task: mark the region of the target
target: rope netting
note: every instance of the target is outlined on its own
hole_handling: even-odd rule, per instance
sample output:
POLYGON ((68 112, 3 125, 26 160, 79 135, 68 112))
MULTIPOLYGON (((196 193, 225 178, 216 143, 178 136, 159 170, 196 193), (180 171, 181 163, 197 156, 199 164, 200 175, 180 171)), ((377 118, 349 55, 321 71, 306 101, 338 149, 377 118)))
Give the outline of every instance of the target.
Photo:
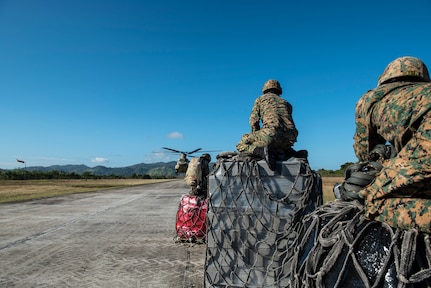
POLYGON ((206 227, 206 219, 207 207, 208 199, 203 198, 199 196, 195 196, 186 194, 182 196, 179 205, 176 216, 176 234, 175 241, 203 242, 205 241, 207 225, 206 227))
POLYGON ((352 202, 337 200, 319 207, 313 212, 304 217, 297 239, 291 265, 291 282, 287 287, 401 287, 431 287, 431 245, 429 235, 419 232, 415 229, 407 230, 394 229, 384 223, 364 219, 364 206, 356 201, 352 202))
POLYGON ((284 287, 288 285, 290 277, 290 266, 294 250, 294 245, 298 240, 298 234, 303 216, 315 210, 322 202, 322 191, 320 175, 311 170, 306 161, 294 157, 289 160, 277 163, 277 172, 271 171, 265 161, 251 161, 219 160, 216 167, 209 178, 209 197, 207 219, 207 245, 205 267, 205 287, 284 287))

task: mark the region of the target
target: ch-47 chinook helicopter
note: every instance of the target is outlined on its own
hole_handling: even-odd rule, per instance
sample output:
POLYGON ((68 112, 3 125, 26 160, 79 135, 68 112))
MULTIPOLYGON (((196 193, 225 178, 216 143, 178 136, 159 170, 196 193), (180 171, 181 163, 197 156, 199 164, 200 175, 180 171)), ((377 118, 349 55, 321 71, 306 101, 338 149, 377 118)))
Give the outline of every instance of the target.
POLYGON ((214 152, 212 151, 201 151, 202 149, 203 148, 198 148, 192 151, 188 152, 180 151, 175 149, 164 147, 162 147, 162 148, 171 152, 180 154, 180 158, 177 161, 175 168, 176 173, 184 173, 186 172, 188 167, 189 161, 187 158, 187 156, 195 153, 199 151, 203 152, 214 152))
POLYGON ((188 152, 180 151, 175 149, 164 147, 162 147, 162 148, 171 152, 180 154, 180 158, 177 161, 175 168, 176 173, 185 173, 187 170, 189 161, 187 158, 187 156, 197 152, 201 150, 203 148, 198 148, 192 151, 188 152))

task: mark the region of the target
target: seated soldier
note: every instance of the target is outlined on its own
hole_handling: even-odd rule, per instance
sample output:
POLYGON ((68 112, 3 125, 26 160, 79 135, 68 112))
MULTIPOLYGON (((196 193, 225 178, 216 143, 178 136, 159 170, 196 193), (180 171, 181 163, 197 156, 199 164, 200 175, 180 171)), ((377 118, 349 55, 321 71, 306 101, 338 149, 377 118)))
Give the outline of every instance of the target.
POLYGON ((277 80, 268 80, 264 85, 262 90, 263 94, 256 99, 251 112, 249 121, 251 129, 251 133, 244 134, 239 142, 236 146, 241 155, 253 154, 266 160, 271 169, 273 169, 277 160, 284 160, 290 157, 295 151, 291 148, 297 139, 298 133, 292 117, 292 107, 290 103, 281 97, 282 91, 280 84, 277 80))
POLYGON ((388 223, 391 227, 407 229, 415 228, 427 233, 431 233, 431 86, 429 74, 427 67, 420 59, 413 57, 400 57, 390 63, 378 80, 378 86, 364 94, 356 104, 356 131, 354 135, 354 151, 359 161, 367 161, 372 149, 378 145, 392 144, 395 156, 382 162, 382 167, 372 182, 356 193, 340 191, 342 199, 358 199, 365 202, 366 217, 371 220, 375 220, 388 223))

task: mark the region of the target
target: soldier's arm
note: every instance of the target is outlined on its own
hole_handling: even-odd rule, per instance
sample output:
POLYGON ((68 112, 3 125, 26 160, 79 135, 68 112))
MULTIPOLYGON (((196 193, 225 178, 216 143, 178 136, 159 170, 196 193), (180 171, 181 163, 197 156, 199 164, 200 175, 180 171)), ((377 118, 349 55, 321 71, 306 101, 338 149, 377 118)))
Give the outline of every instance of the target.
POLYGON ((355 154, 359 161, 363 161, 368 160, 368 156, 370 151, 378 144, 385 144, 386 142, 377 132, 377 128, 373 125, 367 111, 369 110, 364 107, 364 102, 360 100, 356 106, 356 113, 355 117, 356 121, 356 125, 354 137, 354 143, 353 145, 355 154))
POLYGON ((368 136, 366 136, 367 133, 365 132, 366 128, 362 125, 357 123, 356 125, 356 129, 353 139, 354 137, 354 142, 353 146, 355 154, 359 161, 363 161, 366 160, 368 153, 368 146, 369 148, 368 141, 368 136))
POLYGON ((364 161, 367 157, 369 149, 369 135, 368 131, 369 123, 370 119, 367 118, 367 114, 364 107, 364 103, 361 98, 356 104, 355 117, 355 133, 353 138, 354 142, 353 146, 355 154, 359 161, 364 161))
POLYGON ((261 117, 260 112, 260 108, 259 99, 256 99, 256 100, 251 111, 249 120, 251 131, 254 132, 260 130, 260 119, 261 117))

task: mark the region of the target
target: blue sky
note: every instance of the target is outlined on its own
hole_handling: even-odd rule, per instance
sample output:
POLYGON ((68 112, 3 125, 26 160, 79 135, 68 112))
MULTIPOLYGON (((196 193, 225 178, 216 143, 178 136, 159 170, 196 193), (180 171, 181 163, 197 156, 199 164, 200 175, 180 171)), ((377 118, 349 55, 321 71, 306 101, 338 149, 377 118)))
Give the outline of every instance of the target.
POLYGON ((278 79, 283 87, 283 95, 293 106, 293 117, 299 133, 294 149, 307 149, 312 169, 338 169, 343 163, 356 161, 352 146, 354 129, 354 105, 361 95, 376 86, 377 79, 388 63, 400 56, 417 56, 430 66, 431 60, 430 44, 431 0, 335 1, 198 1, 78 0, 70 1, 48 0, 0 0, 0 127, 1 131, 0 168, 9 169, 24 167, 16 159, 24 160, 27 167, 74 164, 93 166, 121 167, 142 163, 164 162, 178 159, 177 155, 163 152, 162 146, 189 152, 199 147, 205 150, 233 151, 242 134, 249 132, 248 117, 254 101, 260 94, 264 82, 269 79, 278 79))

